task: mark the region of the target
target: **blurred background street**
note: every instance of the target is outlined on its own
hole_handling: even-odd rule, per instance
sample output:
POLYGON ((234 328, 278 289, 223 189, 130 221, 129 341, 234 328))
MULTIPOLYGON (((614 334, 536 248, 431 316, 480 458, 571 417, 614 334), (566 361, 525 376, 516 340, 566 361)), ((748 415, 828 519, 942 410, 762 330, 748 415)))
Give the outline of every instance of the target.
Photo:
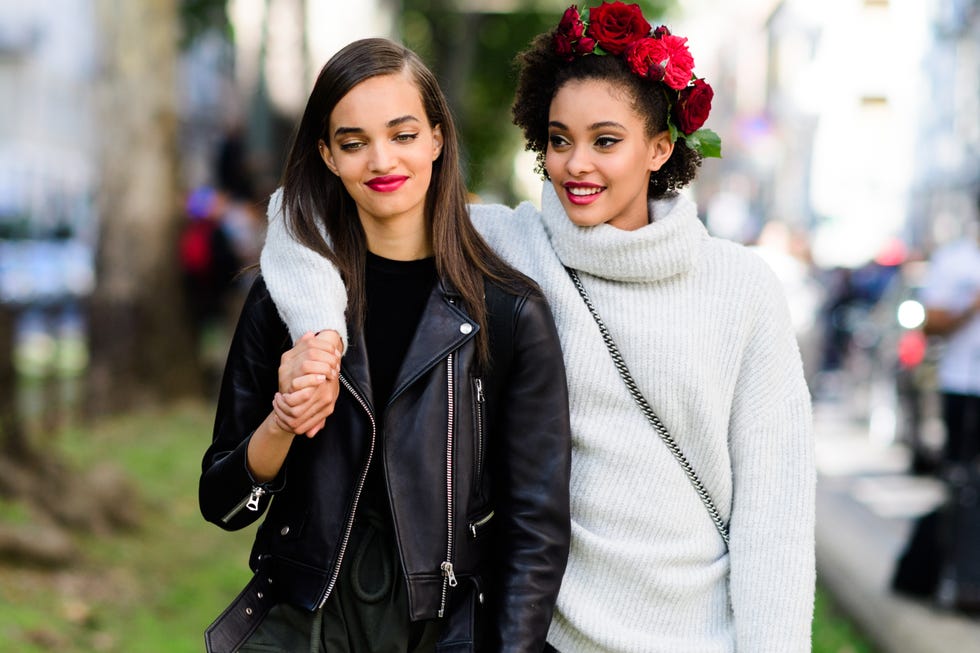
MULTIPOLYGON (((514 56, 536 34, 553 27, 569 0, 0 0, 0 323, 0 651, 200 651, 203 629, 245 582, 251 531, 229 536, 203 521, 197 510, 197 481, 228 341, 264 239, 266 200, 278 184, 285 149, 319 68, 336 50, 357 37, 389 36, 416 50, 437 73, 461 128, 467 184, 475 202, 537 202, 542 183, 510 117, 514 56)), ((972 600, 952 570, 967 546, 980 559, 979 452, 952 460, 943 409, 949 390, 939 369, 956 336, 925 329, 938 276, 937 253, 950 244, 980 241, 980 0, 644 0, 644 14, 688 37, 698 72, 716 89, 709 126, 723 138, 723 159, 705 161, 690 192, 710 232, 753 248, 783 280, 814 401, 818 471, 818 592, 813 644, 816 653, 980 651, 980 562, 972 600), (917 591, 896 591, 892 580, 917 530, 934 545, 926 556, 912 550, 907 568, 927 578, 917 591)), ((950 305, 974 312, 960 333, 980 331, 980 317, 967 305, 980 294, 980 269, 958 278, 950 305)), ((961 365, 980 387, 980 353, 961 365)), ((966 427, 980 444, 980 424, 966 427)))

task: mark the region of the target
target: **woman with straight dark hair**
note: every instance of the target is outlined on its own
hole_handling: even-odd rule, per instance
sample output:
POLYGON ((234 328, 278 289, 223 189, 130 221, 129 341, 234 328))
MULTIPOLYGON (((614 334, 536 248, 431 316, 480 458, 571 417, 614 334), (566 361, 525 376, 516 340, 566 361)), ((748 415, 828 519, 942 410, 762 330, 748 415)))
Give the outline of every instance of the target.
POLYGON ((350 300, 346 323, 323 335, 297 334, 295 346, 271 296, 305 291, 282 277, 273 289, 259 276, 246 302, 230 350, 218 405, 212 444, 204 456, 199 498, 204 517, 228 530, 243 528, 269 510, 257 533, 250 562, 255 578, 206 632, 209 650, 369 652, 474 651, 541 651, 569 550, 568 480, 570 449, 567 397, 560 347, 548 306, 535 284, 503 263, 477 233, 467 217, 455 126, 434 76, 410 50, 382 38, 351 43, 329 60, 318 76, 289 154, 281 188, 269 204, 300 242, 330 259, 344 280, 337 292, 350 300))

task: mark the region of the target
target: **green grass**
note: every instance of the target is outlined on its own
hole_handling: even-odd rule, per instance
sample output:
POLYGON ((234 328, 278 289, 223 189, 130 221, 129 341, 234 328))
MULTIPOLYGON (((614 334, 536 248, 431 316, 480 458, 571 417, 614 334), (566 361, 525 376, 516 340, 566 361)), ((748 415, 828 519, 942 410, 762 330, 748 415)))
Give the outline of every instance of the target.
MULTIPOLYGON (((91 428, 71 428, 56 437, 57 445, 74 465, 83 468, 108 461, 120 466, 138 489, 144 520, 137 532, 108 536, 81 536, 82 562, 70 569, 55 572, 0 565, 0 650, 22 653, 178 653, 203 651, 203 629, 238 592, 250 576, 246 562, 255 527, 231 534, 203 521, 197 506, 197 485, 201 457, 209 441, 214 407, 186 403, 167 411, 134 414, 102 422, 91 428)), ((813 653, 875 653, 821 591, 817 592, 813 653)), ((30 517, 20 505, 0 502, 0 523, 22 523, 30 517)))
MULTIPOLYGON (((211 407, 184 404, 166 412, 133 415, 103 422, 90 429, 72 429, 59 435, 58 443, 70 461, 81 468, 110 461, 122 468, 138 490, 144 519, 137 532, 108 536, 85 535, 78 538, 84 559, 73 569, 53 572, 0 566, 0 641, 4 650, 32 653, 45 651, 84 652, 201 652, 204 629, 250 578, 247 559, 255 527, 230 534, 202 520, 197 505, 197 485, 201 457, 210 439, 211 407)), ((22 521, 22 512, 13 506, 0 505, 0 520, 22 521)))
POLYGON ((859 633, 855 627, 840 611, 826 591, 818 587, 815 599, 815 605, 813 629, 813 653, 876 653, 876 649, 859 633))

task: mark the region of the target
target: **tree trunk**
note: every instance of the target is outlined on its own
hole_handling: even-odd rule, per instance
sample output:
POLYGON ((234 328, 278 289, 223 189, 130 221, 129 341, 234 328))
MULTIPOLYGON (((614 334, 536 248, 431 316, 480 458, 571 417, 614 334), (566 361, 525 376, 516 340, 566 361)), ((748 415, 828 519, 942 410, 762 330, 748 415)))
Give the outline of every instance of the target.
POLYGON ((175 245, 182 217, 177 174, 177 123, 176 72, 178 56, 179 13, 176 0, 95 0, 102 55, 96 101, 100 137, 100 234, 97 258, 97 286, 90 303, 91 362, 88 406, 94 414, 119 411, 134 405, 201 391, 201 382, 181 292, 175 245))
MULTIPOLYGON (((25 460, 30 449, 16 404, 17 390, 17 376, 13 364, 14 327, 15 315, 14 308, 0 303, 0 459, 25 460)), ((5 486, 0 478, 0 495, 5 494, 5 486)))

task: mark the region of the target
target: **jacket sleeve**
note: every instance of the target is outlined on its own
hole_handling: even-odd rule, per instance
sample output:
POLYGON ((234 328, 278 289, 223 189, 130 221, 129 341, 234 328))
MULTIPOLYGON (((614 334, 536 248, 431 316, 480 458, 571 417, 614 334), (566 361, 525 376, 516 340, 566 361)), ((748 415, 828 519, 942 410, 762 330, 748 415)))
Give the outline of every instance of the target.
POLYGON ((509 377, 502 382, 495 495, 499 517, 500 571, 496 588, 498 640, 492 650, 539 653, 543 649, 568 556, 570 535, 569 488, 571 445, 566 378, 559 340, 550 310, 543 296, 531 296, 522 302, 514 327, 513 352, 509 377))
POLYGON ((815 473, 810 398, 804 379, 798 347, 791 326, 784 291, 767 267, 753 285, 757 292, 746 303, 754 307, 753 325, 748 334, 734 396, 729 435, 733 477, 733 496, 730 526, 730 586, 737 650, 764 653, 809 653, 815 577, 814 549, 815 473))
POLYGON ((285 484, 286 466, 271 482, 259 483, 252 478, 246 463, 246 452, 251 435, 271 411, 271 404, 278 385, 277 371, 281 355, 290 345, 286 328, 279 319, 262 279, 258 277, 248 295, 232 340, 219 394, 212 443, 204 455, 199 486, 199 502, 203 517, 227 530, 238 530, 256 521, 267 506, 270 496, 281 489, 285 484), (254 493, 256 502, 247 505, 254 493))
POLYGON ((268 228, 260 259, 262 274, 282 321, 286 324, 294 342, 307 332, 331 329, 338 331, 347 351, 347 328, 345 315, 347 300, 346 289, 338 271, 329 260, 295 240, 288 231, 281 201, 281 187, 270 198, 268 210, 268 228))

